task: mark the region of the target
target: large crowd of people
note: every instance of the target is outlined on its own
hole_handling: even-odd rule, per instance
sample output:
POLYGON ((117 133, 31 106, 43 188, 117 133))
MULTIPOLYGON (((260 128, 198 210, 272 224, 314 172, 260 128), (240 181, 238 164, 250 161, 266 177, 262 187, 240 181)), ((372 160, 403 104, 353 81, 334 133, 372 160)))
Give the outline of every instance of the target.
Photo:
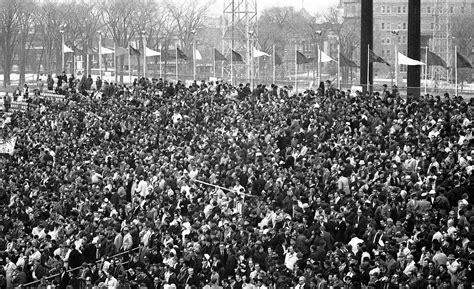
POLYGON ((64 101, 56 101, 31 93, 27 100, 35 105, 25 112, 4 113, 3 135, 16 135, 15 154, 1 156, 0 193, 0 287, 119 288, 470 288, 474 278, 474 188, 473 103, 456 96, 401 96, 395 87, 371 95, 337 90, 328 82, 317 89, 295 94, 289 87, 259 85, 253 90, 248 83, 234 86, 224 82, 194 82, 191 86, 161 80, 140 78, 129 86, 88 78, 66 81, 61 76, 59 85, 47 80, 47 87, 65 95, 64 101))

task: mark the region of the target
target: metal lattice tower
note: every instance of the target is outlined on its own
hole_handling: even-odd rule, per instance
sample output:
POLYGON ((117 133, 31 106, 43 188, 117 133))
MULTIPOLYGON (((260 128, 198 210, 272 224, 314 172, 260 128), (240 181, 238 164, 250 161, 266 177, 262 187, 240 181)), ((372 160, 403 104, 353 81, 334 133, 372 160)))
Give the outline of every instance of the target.
MULTIPOLYGON (((257 0, 224 0, 223 17, 223 43, 222 47, 223 53, 230 57, 230 50, 232 49, 243 56, 246 63, 250 63, 251 43, 256 39, 257 27, 257 0)), ((237 77, 242 76, 242 71, 239 71, 239 68, 234 68, 234 71, 237 77)))
MULTIPOLYGON (((448 67, 452 66, 451 65, 451 42, 452 40, 450 36, 449 12, 449 8, 448 1, 444 0, 435 0, 435 5, 434 10, 432 13, 434 22, 433 37, 431 43, 430 50, 437 54, 445 60, 448 67)), ((449 72, 446 73, 444 69, 439 67, 435 71, 436 76, 441 77, 446 77, 446 80, 449 80, 449 72), (447 75, 442 75, 445 73, 447 75)))

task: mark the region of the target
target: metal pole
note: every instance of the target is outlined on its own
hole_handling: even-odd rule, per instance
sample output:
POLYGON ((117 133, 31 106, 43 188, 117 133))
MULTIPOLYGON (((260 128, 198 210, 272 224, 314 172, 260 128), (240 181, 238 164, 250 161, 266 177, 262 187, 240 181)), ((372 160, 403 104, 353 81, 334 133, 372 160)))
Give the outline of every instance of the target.
POLYGON ((128 45, 128 65, 129 83, 132 83, 131 76, 131 44, 129 40, 128 45))
POLYGON ((317 46, 318 52, 318 64, 317 62, 318 70, 318 81, 317 86, 319 87, 321 80, 321 52, 319 44, 318 43, 318 48, 317 46))
POLYGON ((428 46, 426 46, 425 49, 425 64, 424 69, 425 67, 425 73, 424 77, 425 81, 424 88, 424 93, 426 96, 427 92, 427 83, 428 67, 428 46))
POLYGON ((143 63, 144 61, 143 66, 143 73, 145 80, 146 78, 146 38, 144 34, 143 37, 143 46, 144 56, 143 63))
POLYGON ((340 63, 341 55, 340 48, 340 44, 338 44, 338 59, 337 76, 337 81, 338 89, 341 90, 341 68, 340 63))
POLYGON ((195 34, 193 37, 193 80, 196 80, 196 56, 195 39, 195 34))
POLYGON ((276 53, 275 50, 275 45, 273 45, 273 53, 272 57, 273 71, 272 76, 273 74, 273 84, 275 84, 276 78, 276 69, 275 58, 276 60, 275 53, 276 53))
POLYGON ((87 61, 86 66, 86 74, 88 77, 89 73, 89 54, 87 50, 86 54, 87 52, 86 59, 86 63, 87 61))
POLYGON ((370 44, 368 44, 367 47, 368 48, 367 53, 367 90, 369 93, 370 96, 370 44))
POLYGON ((162 79, 162 47, 160 44, 160 52, 159 61, 160 63, 159 62, 160 74, 160 79, 162 79))
POLYGON ((114 60, 113 58, 114 62, 114 69, 115 79, 115 83, 117 83, 117 65, 116 61, 117 63, 116 52, 116 44, 114 39, 114 55, 113 53, 114 60))
POLYGON ((397 41, 396 39, 395 48, 395 84, 398 88, 398 68, 399 70, 398 63, 398 37, 396 37, 397 41))
POLYGON ((176 67, 175 71, 176 83, 178 82, 178 56, 177 49, 178 51, 178 46, 176 43, 175 54, 175 65, 176 63, 175 67, 176 65, 175 69, 176 67))
POLYGON ((216 53, 215 54, 216 50, 214 46, 213 49, 213 77, 216 78, 216 53))
POLYGON ((100 32, 99 37, 99 74, 101 81, 102 79, 102 50, 101 52, 102 45, 102 35, 100 32))
POLYGON ((65 64, 64 66, 65 60, 64 48, 65 44, 64 35, 64 31, 61 32, 62 38, 62 45, 61 49, 62 53, 62 57, 61 70, 64 71, 65 69, 65 64))
POLYGON ((297 43, 295 40, 295 90, 297 93, 298 84, 297 79, 298 71, 297 54, 297 43))
POLYGON ((455 45, 455 53, 454 57, 455 67, 455 96, 458 96, 458 69, 457 52, 457 45, 455 45))
MULTIPOLYGON (((231 47, 231 60, 230 65, 231 63, 230 68, 230 81, 232 86, 233 82, 233 47, 231 47)), ((232 43, 233 45, 233 42, 232 43)))

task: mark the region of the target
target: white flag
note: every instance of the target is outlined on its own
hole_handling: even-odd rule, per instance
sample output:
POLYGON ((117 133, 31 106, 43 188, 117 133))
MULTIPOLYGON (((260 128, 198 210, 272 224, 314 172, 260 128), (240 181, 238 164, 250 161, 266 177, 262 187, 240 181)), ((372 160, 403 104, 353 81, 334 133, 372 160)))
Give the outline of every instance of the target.
POLYGON ((398 53, 398 64, 401 65, 407 65, 411 66, 420 65, 424 65, 426 64, 422 62, 414 59, 412 59, 406 56, 399 52, 398 53))
POLYGON ((336 61, 333 59, 328 55, 321 50, 319 50, 320 52, 320 62, 325 63, 323 62, 327 62, 336 61))
POLYGON ((101 47, 100 52, 102 54, 113 54, 114 52, 114 50, 103 47, 101 47))
POLYGON ((195 59, 198 60, 202 60, 202 57, 200 53, 196 48, 195 51, 195 59))
POLYGON ((63 45, 63 49, 64 53, 68 53, 75 52, 73 50, 65 45, 63 45))
POLYGON ((156 51, 153 50, 146 47, 145 46, 145 51, 146 57, 159 56, 160 54, 160 52, 156 51))
POLYGON ((263 56, 270 56, 270 55, 262 51, 257 50, 254 46, 253 49, 253 57, 255 58, 263 56))

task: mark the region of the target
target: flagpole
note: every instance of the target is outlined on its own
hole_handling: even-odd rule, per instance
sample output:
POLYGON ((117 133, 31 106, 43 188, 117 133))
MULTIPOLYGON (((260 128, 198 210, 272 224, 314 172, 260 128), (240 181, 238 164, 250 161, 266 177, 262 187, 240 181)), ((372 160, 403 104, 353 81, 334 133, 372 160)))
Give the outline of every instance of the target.
POLYGON ((273 77, 273 84, 275 84, 276 78, 276 72, 275 57, 275 45, 273 45, 273 58, 272 62, 273 66, 273 75, 272 73, 273 77))
POLYGON ((297 55, 297 43, 295 40, 295 90, 297 93, 297 83, 298 85, 297 78, 298 72, 297 55))
POLYGON ((427 83, 428 67, 428 46, 426 46, 425 49, 425 72, 424 79, 425 77, 424 91, 425 96, 427 93, 427 83))
POLYGON ((176 61, 175 65, 176 64, 175 74, 176 80, 176 84, 178 81, 178 51, 177 53, 178 49, 178 45, 176 45, 175 54, 176 61))
POLYGON ((195 44, 195 36, 193 39, 193 80, 196 80, 196 54, 195 49, 196 51, 195 44))
POLYGON ((146 78, 146 42, 145 35, 143 35, 143 43, 144 51, 143 68, 143 73, 145 80, 146 78))
POLYGON ((216 77, 216 58, 215 60, 216 56, 216 50, 214 46, 213 49, 213 75, 215 79, 216 77))
POLYGON ((338 59, 337 76, 337 81, 338 89, 341 90, 341 67, 340 63, 341 57, 340 44, 338 44, 338 59))
POLYGON ((129 40, 128 45, 128 64, 129 83, 132 83, 131 78, 131 44, 129 40))
POLYGON ((319 42, 317 46, 318 50, 318 61, 317 65, 318 73, 318 81, 317 86, 319 87, 321 80, 321 52, 319 44, 319 42))
POLYGON ((455 45, 455 53, 454 57, 455 65, 455 96, 458 96, 458 69, 457 52, 457 45, 455 45))
POLYGON ((72 74, 74 75, 76 74, 75 59, 75 55, 73 51, 72 53, 72 58, 73 66, 73 70, 72 74))
POLYGON ((87 50, 86 54, 87 52, 86 59, 87 63, 86 64, 86 76, 90 75, 89 74, 89 54, 87 50))
POLYGON ((370 87, 369 89, 370 83, 369 75, 370 73, 370 44, 368 44, 367 47, 368 47, 367 60, 367 90, 369 93, 370 96, 370 87))
POLYGON ((100 32, 99 37, 99 72, 100 78, 102 81, 102 50, 101 52, 102 44, 102 35, 100 32))
POLYGON ((399 67, 398 62, 398 41, 397 39, 395 46, 395 84, 398 88, 398 77, 399 79, 398 72, 399 67))
POLYGON ((231 63, 230 71, 231 69, 230 74, 230 81, 232 86, 233 82, 233 47, 231 47, 231 62, 230 65, 231 63))
POLYGON ((116 43, 114 40, 114 55, 113 53, 114 61, 114 67, 115 81, 117 84, 117 65, 116 60, 117 62, 116 53, 116 43))
POLYGON ((158 48, 160 48, 159 63, 160 75, 160 79, 162 79, 162 46, 160 43, 160 47, 158 48))

